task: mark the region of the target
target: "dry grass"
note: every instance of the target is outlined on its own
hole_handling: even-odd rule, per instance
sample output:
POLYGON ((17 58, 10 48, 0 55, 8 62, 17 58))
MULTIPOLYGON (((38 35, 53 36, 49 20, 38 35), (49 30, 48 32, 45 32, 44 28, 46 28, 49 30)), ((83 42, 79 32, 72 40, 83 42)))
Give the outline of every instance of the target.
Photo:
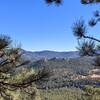
POLYGON ((41 92, 41 99, 44 100, 81 100, 81 98, 82 94, 81 96, 82 92, 80 89, 72 88, 74 89, 68 88, 70 89, 66 88, 63 88, 59 89, 52 89, 47 91, 45 90, 41 90, 40 94, 41 92))

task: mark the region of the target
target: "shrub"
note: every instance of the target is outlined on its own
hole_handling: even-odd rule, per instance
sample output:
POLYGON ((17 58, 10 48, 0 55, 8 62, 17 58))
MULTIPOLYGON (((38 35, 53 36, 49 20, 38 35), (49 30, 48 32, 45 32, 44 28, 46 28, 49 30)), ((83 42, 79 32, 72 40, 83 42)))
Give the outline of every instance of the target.
POLYGON ((100 66, 100 55, 98 55, 98 57, 97 55, 94 61, 96 63, 93 65, 98 66, 100 66))

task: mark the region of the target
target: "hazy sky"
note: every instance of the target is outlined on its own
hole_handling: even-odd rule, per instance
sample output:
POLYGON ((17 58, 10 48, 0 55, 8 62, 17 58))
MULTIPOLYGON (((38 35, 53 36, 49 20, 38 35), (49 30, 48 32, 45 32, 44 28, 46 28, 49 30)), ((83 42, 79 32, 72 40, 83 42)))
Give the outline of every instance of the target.
MULTIPOLYGON (((55 5, 53 5, 49 6, 44 3, 44 0, 0 0, 0 33, 7 34, 11 36, 14 41, 21 42, 22 46, 25 50, 37 51, 44 50, 49 50, 64 51, 75 50, 76 45, 77 47, 77 42, 75 37, 73 36, 71 28, 73 22, 81 17, 87 21, 89 19, 90 19, 93 13, 92 12, 99 8, 100 5, 91 5, 85 6, 80 3, 80 0, 64 0, 63 4, 62 5, 58 7, 55 5)), ((88 33, 95 33, 91 35, 93 36, 94 35, 100 38, 100 34, 96 34, 100 32, 99 29, 98 25, 96 28, 95 26, 95 30, 91 29, 92 30, 88 33)))

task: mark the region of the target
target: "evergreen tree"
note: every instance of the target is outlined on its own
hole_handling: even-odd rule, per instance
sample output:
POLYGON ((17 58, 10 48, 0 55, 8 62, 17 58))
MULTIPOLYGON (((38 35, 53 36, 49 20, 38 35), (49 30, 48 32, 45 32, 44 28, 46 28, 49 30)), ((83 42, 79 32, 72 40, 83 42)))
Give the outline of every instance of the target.
MULTIPOLYGON (((95 37, 93 37, 87 34, 88 33, 86 25, 84 20, 81 19, 79 20, 74 23, 72 28, 74 36, 76 36, 78 40, 79 48, 77 49, 81 52, 79 53, 86 54, 88 54, 86 55, 93 53, 95 50, 100 50, 99 48, 100 46, 100 39, 95 37), (79 43, 79 40, 83 40, 84 39, 88 41, 81 43, 79 43), (96 48, 94 42, 97 43, 96 48), (90 51, 93 51, 93 52, 92 52, 90 51)), ((99 11, 95 11, 94 14, 94 18, 91 18, 88 23, 89 26, 93 28, 96 24, 97 25, 100 20, 100 15, 99 11)))
POLYGON ((81 3, 84 4, 91 4, 96 3, 100 3, 100 0, 81 0, 81 3))
POLYGON ((57 5, 62 3, 62 0, 45 0, 46 2, 46 3, 50 4, 54 2, 54 3, 58 4, 57 5))
MULTIPOLYGON (((91 4, 96 3, 100 3, 100 0, 81 0, 79 1, 83 4, 91 4)), ((53 2, 57 4, 61 4, 63 0, 45 0, 47 4, 48 3, 51 4, 52 2, 53 4, 53 2)))
POLYGON ((22 69, 25 67, 23 66, 28 66, 29 61, 24 61, 22 57, 22 53, 23 55, 21 48, 17 47, 12 47, 12 41, 10 37, 5 35, 0 35, 0 100, 1 100, 1 96, 4 100, 12 100, 12 96, 10 95, 9 91, 13 91, 13 92, 17 90, 24 91, 24 92, 29 94, 33 96, 35 95, 34 90, 30 89, 30 90, 34 91, 32 92, 28 91, 27 88, 31 87, 33 82, 37 82, 38 80, 40 81, 43 77, 47 77, 48 75, 49 74, 43 71, 43 70, 38 72, 37 74, 33 72, 30 70, 27 71, 23 70, 22 70, 21 74, 18 74, 18 69, 22 68, 22 69))

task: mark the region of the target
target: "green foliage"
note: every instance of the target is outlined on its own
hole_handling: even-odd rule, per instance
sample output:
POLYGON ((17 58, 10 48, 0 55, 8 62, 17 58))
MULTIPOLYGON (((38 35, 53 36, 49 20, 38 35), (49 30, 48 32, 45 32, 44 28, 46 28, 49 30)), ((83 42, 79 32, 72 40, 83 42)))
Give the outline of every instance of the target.
POLYGON ((94 55, 96 50, 94 41, 83 41, 81 44, 79 41, 78 45, 80 45, 76 48, 78 49, 81 56, 93 56, 94 55))
POLYGON ((97 50, 100 50, 100 45, 97 45, 97 50))
MULTIPOLYGON (((95 87, 91 86, 87 85, 89 86, 85 86, 84 92, 86 92, 82 95, 84 96, 88 99, 86 100, 100 100, 100 87, 95 87)), ((85 100, 85 99, 84 98, 84 100, 85 100)))
POLYGON ((79 39, 84 37, 84 36, 87 32, 86 26, 84 20, 81 19, 79 20, 74 23, 72 28, 74 36, 75 36, 79 39))
POLYGON ((100 0, 81 0, 81 3, 84 4, 89 4, 96 3, 100 3, 100 0))
POLYGON ((80 89, 70 88, 58 88, 60 89, 55 89, 45 90, 41 90, 40 95, 41 93, 41 99, 44 100, 81 100, 81 96, 82 92, 80 89))
POLYGON ((100 13, 97 9, 94 13, 94 18, 91 18, 89 21, 89 26, 93 27, 94 26, 100 21, 100 13))
MULTIPOLYGON (((37 81, 37 77, 38 75, 34 73, 34 71, 32 70, 24 69, 19 72, 21 73, 17 72, 19 71, 18 69, 22 68, 23 66, 23 68, 30 63, 28 62, 30 61, 24 61, 21 56, 22 56, 21 48, 19 47, 12 47, 12 41, 10 37, 5 35, 0 35, 0 100, 2 99, 5 100, 24 100, 21 98, 24 98, 23 93, 26 93, 31 96, 35 96, 36 97, 35 93, 34 88, 32 89, 32 87, 35 87, 35 91, 36 90, 36 86, 34 85, 32 86, 33 82, 37 81), (30 89, 28 92, 27 90, 30 88, 30 89), (30 94, 30 90, 32 90, 31 93, 30 94)), ((38 81, 42 76, 39 73, 38 81)))
POLYGON ((100 55, 96 56, 96 57, 94 61, 94 65, 100 67, 100 55))
MULTIPOLYGON (((75 37, 77 37, 78 41, 78 43, 79 47, 77 48, 79 51, 81 56, 87 56, 85 55, 92 56, 96 53, 95 50, 99 50, 100 46, 99 48, 100 44, 99 46, 100 42, 100 39, 98 39, 94 37, 87 35, 87 28, 85 24, 84 20, 81 19, 81 20, 76 21, 73 25, 72 30, 75 37), (84 40, 82 39, 86 40, 81 43, 80 44, 79 40, 84 40), (96 45, 97 41, 99 44, 97 44, 97 48, 96 49, 96 45)), ((88 24, 88 25, 92 27, 96 25, 97 25, 97 24, 100 20, 100 13, 98 10, 94 12, 94 17, 96 18, 91 18, 91 19, 88 24)), ((94 2, 94 0, 89 0, 91 1, 87 0, 83 0, 81 1, 85 3, 86 2, 94 2)))
MULTIPOLYGON (((28 86, 26 87, 28 88, 23 88, 23 86, 21 90, 21 88, 13 89, 15 90, 11 89, 7 89, 5 90, 8 95, 9 93, 9 97, 10 95, 12 99, 13 97, 13 100, 41 100, 40 97, 39 91, 37 89, 35 84, 33 83, 28 86)), ((30 75, 34 74, 35 76, 36 74, 33 69, 21 68, 23 69, 18 70, 18 72, 14 72, 12 76, 10 77, 8 77, 10 78, 6 80, 6 83, 17 83, 15 82, 20 83, 23 81, 24 82, 30 81, 29 80, 30 75)), ((1 97, 0 99, 1 100, 1 97)))
POLYGON ((47 4, 50 4, 54 2, 54 3, 58 5, 62 3, 62 0, 45 0, 47 4))
MULTIPOLYGON (((100 0, 80 0, 82 4, 91 4, 96 3, 100 3, 100 0)), ((53 4, 53 2, 57 4, 61 4, 63 0, 45 0, 47 4, 48 3, 51 4, 52 2, 53 4)))
POLYGON ((100 87, 95 87, 88 85, 86 87, 85 85, 84 91, 79 89, 73 88, 62 88, 56 89, 44 90, 40 90, 41 92, 40 91, 41 99, 43 100, 47 99, 45 100, 100 100, 100 87))

